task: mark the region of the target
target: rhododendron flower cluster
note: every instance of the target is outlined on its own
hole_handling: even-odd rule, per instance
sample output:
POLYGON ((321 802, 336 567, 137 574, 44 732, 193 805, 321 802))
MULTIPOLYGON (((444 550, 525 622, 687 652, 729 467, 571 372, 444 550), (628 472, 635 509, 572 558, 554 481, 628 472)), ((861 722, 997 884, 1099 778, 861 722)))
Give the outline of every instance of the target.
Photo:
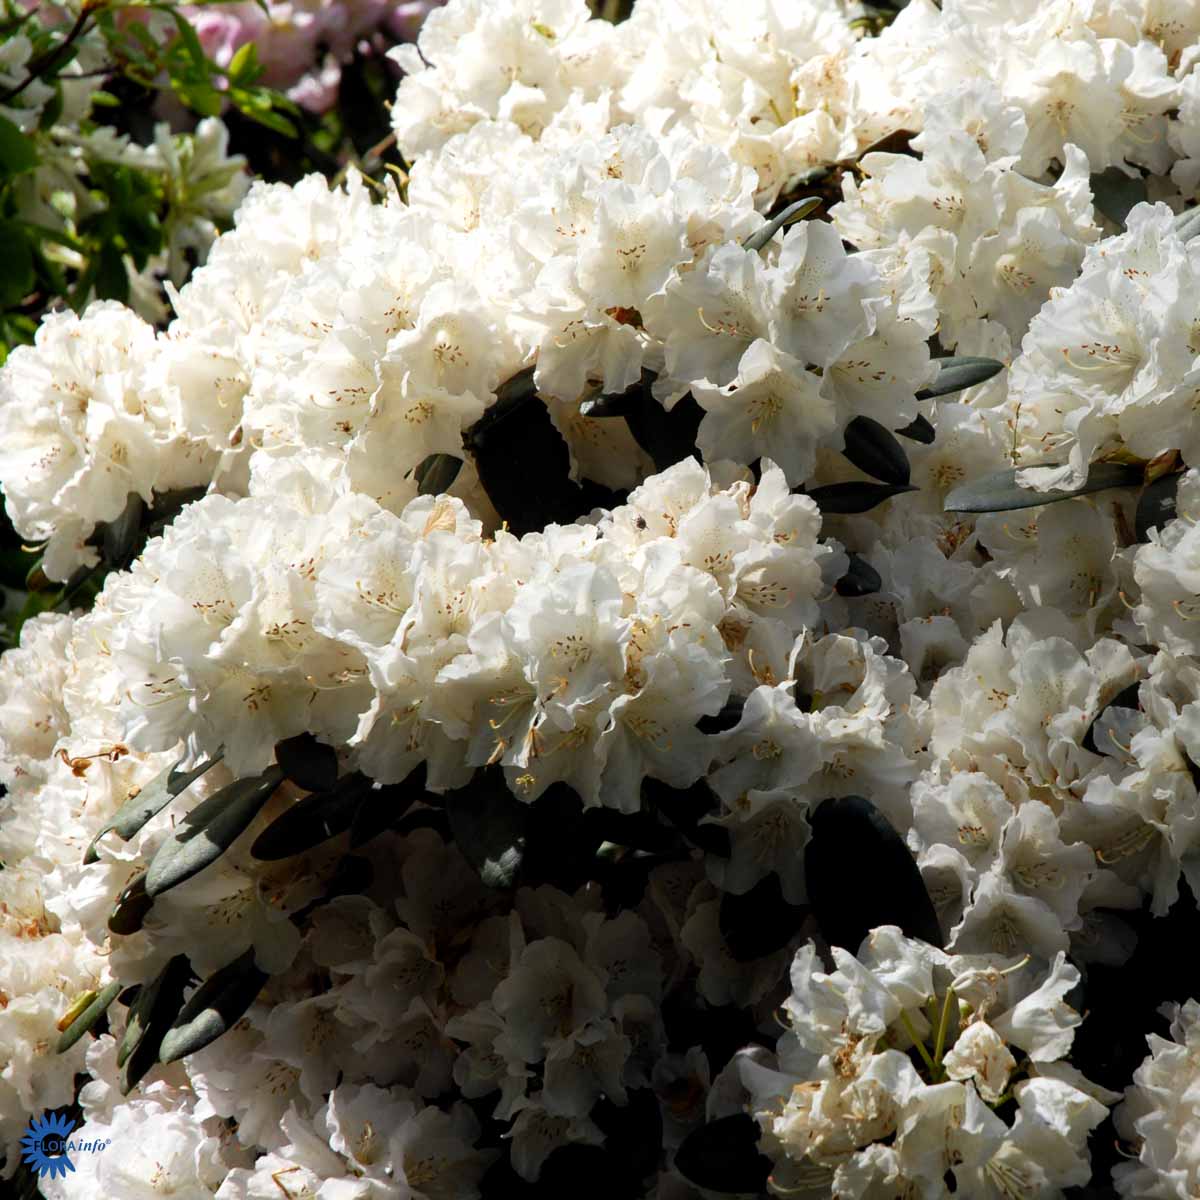
POLYGON ((577 0, 448 0, 399 51, 393 130, 411 169, 402 181, 256 183, 158 326, 115 302, 53 315, 0 369, 0 477, 9 518, 65 601, 25 621, 0 677, 0 1153, 10 1178, 30 1115, 74 1104, 85 1136, 113 1146, 40 1185, 43 1195, 486 1198, 555 1196, 1058 1197, 1083 1186, 1165 1198, 1194 1192, 1196 982, 1178 965, 1195 941, 1200 880, 1200 580, 1195 291, 1200 10, 1148 0, 1010 5, 914 0, 894 16, 835 0, 755 0, 737 7, 644 0, 614 25, 577 0))

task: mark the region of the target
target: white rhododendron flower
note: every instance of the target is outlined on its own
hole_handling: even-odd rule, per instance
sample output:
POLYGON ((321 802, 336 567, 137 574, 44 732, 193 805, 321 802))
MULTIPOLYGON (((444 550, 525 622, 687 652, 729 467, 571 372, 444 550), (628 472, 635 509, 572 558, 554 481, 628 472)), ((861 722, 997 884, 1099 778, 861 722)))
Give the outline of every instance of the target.
MULTIPOLYGON (((1016 1199, 1115 1187, 1123 1197, 1194 1195, 1196 997, 1186 974, 1200 888, 1200 550, 1198 546, 1200 16, 1186 0, 858 5, 837 0, 639 1, 448 0, 392 58, 400 73, 389 116, 405 172, 378 170, 385 142, 335 179, 258 180, 206 255, 209 227, 238 197, 222 126, 203 124, 191 159, 164 131, 154 152, 195 203, 170 230, 170 313, 104 301, 51 315, 0 367, 0 479, 11 529, 0 554, 7 646, 0 661, 0 1178, 24 1187, 21 1138, 32 1116, 71 1109, 79 1137, 112 1142, 39 1186, 45 1196, 463 1200, 522 1193, 688 1200, 699 1194, 1016 1199)), ((26 130, 53 96, 21 81, 33 48, 18 31, 0 46, 0 117, 26 130)))

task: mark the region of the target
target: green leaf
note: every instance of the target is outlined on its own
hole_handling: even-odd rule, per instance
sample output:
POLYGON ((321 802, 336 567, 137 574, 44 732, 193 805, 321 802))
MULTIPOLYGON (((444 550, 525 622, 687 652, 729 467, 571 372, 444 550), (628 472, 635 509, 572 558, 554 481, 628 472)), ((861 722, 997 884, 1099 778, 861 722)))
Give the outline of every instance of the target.
POLYGON ((910 484, 899 485, 852 482, 845 482, 811 489, 808 494, 825 514, 856 514, 868 511, 896 495, 919 490, 910 484))
POLYGON ((1177 515, 1177 491, 1181 476, 1176 473, 1162 476, 1147 485, 1139 498, 1135 515, 1135 534, 1137 542, 1144 543, 1149 540, 1149 533, 1152 528, 1160 529, 1177 515))
POLYGON ((582 401, 579 408, 580 415, 592 419, 601 419, 627 416, 634 402, 628 391, 620 393, 604 394, 582 401))
POLYGON ((516 799, 508 789, 503 773, 497 767, 478 772, 470 784, 445 796, 445 811, 455 842, 487 887, 508 888, 514 887, 522 864, 530 818, 530 807, 516 799))
POLYGON ((1104 215, 1123 229, 1129 212, 1136 204, 1147 200, 1147 187, 1145 179, 1138 176, 1131 177, 1115 165, 1100 173, 1091 175, 1090 184, 1095 205, 1104 215))
POLYGON ((23 132, 9 119, 0 115, 0 177, 11 177, 33 169, 38 164, 38 156, 34 140, 23 132))
MULTIPOLYGON (((179 954, 172 957, 151 982, 140 987, 130 1009, 124 1034, 117 1051, 116 1062, 118 1069, 122 1067, 157 1024, 159 1041, 182 1007, 183 991, 192 973, 186 955, 179 954)), ((157 1043, 150 1063, 157 1061, 157 1043)))
POLYGON ((105 242, 95 260, 96 268, 94 283, 96 296, 100 299, 110 299, 125 303, 129 300, 129 280, 120 248, 113 242, 105 242))
POLYGON ((444 453, 436 453, 426 457, 415 469, 414 473, 418 484, 418 495, 435 495, 447 492, 457 477, 463 465, 463 459, 444 453))
POLYGON ((169 1063, 196 1052, 214 1041, 234 1025, 252 1004, 270 976, 255 966, 252 946, 200 985, 184 1005, 174 1023, 163 1038, 159 1051, 159 1062, 169 1063))
POLYGON ((936 431, 934 427, 924 415, 918 414, 914 421, 902 428, 895 430, 897 435, 925 444, 933 444, 936 436, 936 431))
POLYGON ((126 1096, 159 1060, 159 1053, 164 1036, 182 1009, 184 992, 193 975, 187 957, 181 954, 173 957, 154 980, 141 988, 130 1012, 125 1034, 118 1050, 117 1061, 120 1068, 120 1091, 126 1096))
POLYGON ((146 872, 140 872, 124 889, 117 898, 107 923, 108 930, 119 935, 131 935, 142 928, 146 916, 153 904, 153 899, 146 895, 145 886, 146 872))
POLYGON ((277 818, 260 833, 250 849, 252 857, 264 861, 277 861, 302 853, 350 828, 356 812, 371 791, 371 782, 365 775, 355 772, 338 781, 334 789, 315 792, 299 800, 277 818))
POLYGON ((112 982, 98 993, 94 992, 87 993, 88 1001, 82 1011, 75 1015, 62 1033, 55 1052, 61 1054, 72 1046, 96 1024, 122 989, 120 982, 112 982))
POLYGON ((925 399, 954 393, 984 382, 1004 369, 1004 363, 990 358, 975 356, 952 356, 935 360, 939 365, 939 374, 929 387, 916 393, 917 399, 925 399))
POLYGON ((264 68, 258 62, 256 44, 252 41, 247 41, 236 51, 227 68, 225 74, 231 84, 249 85, 263 75, 264 68))
POLYGON ((239 780, 204 800, 184 818, 155 854, 146 874, 146 894, 153 898, 182 883, 216 861, 245 830, 283 780, 284 774, 279 765, 274 765, 258 776, 239 780))
POLYGON ((288 779, 309 792, 326 792, 335 787, 338 779, 338 763, 336 750, 331 746, 318 740, 309 732, 278 742, 275 747, 276 761, 288 779))
POLYGON ((1175 231, 1185 243, 1200 234, 1200 205, 1185 210, 1176 216, 1174 222, 1175 231))
POLYGON ((165 770, 151 780, 142 788, 129 796, 115 815, 94 836, 85 853, 83 860, 84 866, 99 860, 95 848, 100 838, 113 830, 126 842, 135 835, 160 811, 222 758, 222 753, 218 752, 215 756, 188 772, 178 772, 178 764, 165 770))
POLYGON ((851 421, 845 430, 845 444, 842 454, 855 466, 865 473, 883 482, 898 485, 907 485, 910 480, 910 466, 905 452, 894 434, 868 416, 858 416, 851 421))
POLYGON ((1121 464, 1102 463, 1091 465, 1085 484, 1073 489, 1054 489, 1039 492, 1019 485, 1016 481, 1017 469, 1009 469, 994 473, 954 489, 945 498, 944 511, 973 513, 1007 511, 1038 506, 1115 487, 1136 486, 1142 482, 1143 468, 1121 464))
POLYGON ((19 304, 35 287, 35 277, 33 253, 25 230, 17 221, 0 221, 0 308, 11 308, 19 304))
POLYGON ((883 580, 873 566, 858 555, 852 552, 848 554, 849 562, 848 572, 836 582, 835 589, 838 595, 849 598, 856 598, 880 592, 883 580))
POLYGON ((818 197, 807 197, 790 205, 775 217, 769 220, 758 230, 746 238, 742 244, 744 250, 757 252, 764 248, 775 234, 782 228, 805 218, 817 209, 824 202, 818 197))
POLYGON ((91 542, 99 546, 105 565, 115 569, 123 569, 129 565, 135 555, 145 509, 145 504, 138 493, 130 491, 125 508, 120 515, 111 522, 98 523, 91 542))

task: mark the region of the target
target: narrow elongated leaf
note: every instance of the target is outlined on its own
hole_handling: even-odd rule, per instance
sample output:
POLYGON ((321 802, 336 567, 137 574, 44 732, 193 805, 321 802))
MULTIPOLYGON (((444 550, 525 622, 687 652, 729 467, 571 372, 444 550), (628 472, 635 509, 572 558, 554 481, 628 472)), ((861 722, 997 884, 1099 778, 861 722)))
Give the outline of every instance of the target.
POLYGON ((394 826, 414 802, 424 799, 432 799, 426 789, 426 765, 421 763, 401 783, 371 788, 362 798, 354 814, 350 829, 349 845, 351 849, 357 849, 385 830, 394 826))
POLYGON ((270 976, 255 966, 253 946, 237 958, 211 975, 187 1000, 175 1021, 164 1036, 159 1049, 159 1062, 169 1063, 196 1052, 228 1031, 242 1016, 254 1001, 270 976))
POLYGON ((202 763, 191 771, 178 772, 178 764, 165 770, 128 798, 119 811, 94 836, 85 853, 83 860, 84 866, 99 860, 95 848, 101 837, 111 830, 127 841, 142 829, 160 811, 221 759, 222 755, 219 751, 214 757, 202 763))
POLYGON ((146 894, 153 898, 187 880, 215 861, 245 830, 284 778, 282 769, 275 764, 259 776, 237 781, 205 800, 186 816, 155 854, 146 875, 146 894))
POLYGON ((501 889, 514 886, 523 861, 531 811, 529 806, 516 799, 509 790, 498 767, 477 773, 470 785, 445 795, 445 810, 456 844, 487 886, 501 889))
POLYGON ((143 500, 136 492, 130 492, 123 512, 115 519, 99 525, 92 539, 93 543, 99 545, 105 565, 117 569, 122 569, 128 566, 135 554, 146 509, 143 500))
POLYGON ((77 1015, 67 1014, 73 1018, 63 1031, 56 1048, 56 1052, 61 1054, 72 1046, 96 1024, 123 988, 119 981, 114 981, 99 992, 89 992, 87 1004, 77 1015))
POLYGON ((183 1003, 183 994, 192 973, 187 956, 181 954, 173 956, 152 981, 142 986, 130 1009, 125 1031, 117 1051, 116 1062, 121 1069, 148 1039, 153 1043, 139 1058, 145 1061, 136 1064, 142 1069, 130 1081, 130 1086, 134 1085, 157 1060, 158 1049, 161 1038, 177 1015, 183 1003))
POLYGON ((1101 213, 1119 226, 1124 227, 1129 211, 1137 204, 1147 199, 1146 181, 1139 176, 1131 177, 1115 165, 1102 172, 1091 175, 1090 182, 1094 203, 1101 213))
POLYGON ((779 229, 803 219, 812 213, 821 205, 822 201, 820 197, 807 197, 790 205, 743 241, 743 248, 748 251, 758 251, 764 248, 779 229))
POLYGON ((827 942, 856 953, 867 934, 880 925, 898 925, 906 935, 940 947, 944 941, 936 914, 913 855, 895 829, 870 801, 858 795, 825 800, 811 812, 812 838, 805 849, 806 886, 813 914, 827 942))
POLYGON ((818 505, 824 514, 856 514, 868 511, 896 495, 919 490, 910 484, 898 485, 851 482, 823 486, 810 490, 808 494, 818 505))
POLYGON ((6 117, 0 117, 0 178, 10 177, 33 169, 37 165, 38 157, 33 138, 21 133, 20 129, 6 117))
POLYGON ((1018 469, 1009 469, 997 472, 955 488, 945 497, 944 510, 948 512, 999 512, 1038 506, 1115 487, 1139 485, 1144 475, 1141 467, 1112 463, 1101 463, 1092 465, 1084 484, 1077 488, 1039 491, 1019 486, 1016 479, 1018 469))
POLYGON ((869 417, 857 416, 845 429, 845 444, 842 453, 858 469, 885 483, 905 486, 910 480, 910 465, 905 452, 894 434, 869 417))
POLYGON ((739 1113, 709 1123, 694 1130, 686 1137, 676 1153, 675 1166, 684 1177, 702 1189, 723 1192, 759 1194, 765 1190, 772 1163, 758 1148, 759 1128, 754 1118, 747 1114, 739 1113))
POLYGON ((318 741, 312 734, 304 733, 277 743, 275 747, 276 760, 288 779, 310 792, 325 792, 335 787, 338 777, 337 753, 332 746, 318 741))
POLYGON ((141 929, 146 915, 153 904, 153 899, 146 894, 145 885, 146 872, 140 872, 126 887, 118 897, 107 923, 107 927, 111 932, 123 935, 129 935, 141 929))
POLYGON ((954 356, 938 359, 939 374, 930 386, 916 393, 917 399, 925 399, 950 394, 984 382, 1004 369, 1004 363, 990 358, 975 356, 954 356))
POLYGON ((1184 211, 1175 217, 1174 224, 1176 232, 1185 243, 1200 234, 1200 206, 1195 206, 1184 211))
POLYGON ((1162 529, 1165 524, 1176 517, 1178 487, 1181 476, 1177 473, 1162 476, 1146 486, 1139 498, 1135 515, 1135 535, 1138 542, 1143 543, 1149 540, 1149 531, 1153 528, 1162 529))
POLYGON ((252 857, 265 861, 276 861, 302 853, 350 828, 356 812, 371 790, 371 782, 366 776, 356 772, 343 778, 332 790, 313 793, 301 799, 277 818, 257 837, 250 850, 252 857))
POLYGON ((835 584, 835 589, 839 595, 849 598, 856 598, 876 593, 882 589, 882 578, 872 565, 856 554, 850 552, 848 572, 835 584))
POLYGON ((925 444, 933 444, 936 436, 936 429, 924 415, 918 414, 914 421, 908 425, 895 431, 900 436, 925 444))
POLYGON ((628 391, 626 392, 602 395, 583 401, 580 405, 580 416, 596 419, 627 416, 633 402, 628 391))
POLYGON ((415 469, 414 474, 418 484, 418 495, 436 495, 448 491, 456 479, 463 465, 463 460, 459 457, 443 453, 436 453, 426 457, 415 469))

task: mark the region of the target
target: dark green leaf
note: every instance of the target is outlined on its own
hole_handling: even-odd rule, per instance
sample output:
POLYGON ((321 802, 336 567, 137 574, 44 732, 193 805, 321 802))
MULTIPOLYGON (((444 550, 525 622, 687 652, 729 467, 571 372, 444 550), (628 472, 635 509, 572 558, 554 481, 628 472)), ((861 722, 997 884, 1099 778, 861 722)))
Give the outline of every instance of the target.
POLYGON ((917 399, 925 399, 950 394, 979 384, 994 376, 1004 369, 1004 363, 990 358, 974 356, 953 356, 935 360, 939 365, 939 374, 930 386, 916 393, 917 399))
POLYGON ((1200 205, 1185 210, 1174 219, 1174 226, 1178 235, 1185 243, 1200 234, 1200 205))
POLYGON ((894 431, 900 436, 925 444, 932 444, 936 436, 936 431, 934 427, 924 415, 918 414, 914 421, 902 428, 894 431))
POLYGON ((142 928, 145 917, 153 904, 153 899, 146 894, 145 885, 146 872, 140 872, 124 889, 117 898, 107 923, 107 927, 111 932, 121 935, 131 935, 142 928))
POLYGON ((568 524, 597 507, 611 507, 622 499, 617 493, 586 480, 580 485, 571 480, 568 448, 534 387, 531 368, 500 385, 496 402, 464 434, 464 445, 474 459, 480 480, 494 507, 516 536, 540 530, 550 523, 568 524))
POLYGON ((1149 541, 1149 531, 1153 528, 1162 529, 1165 524, 1177 516, 1177 491, 1181 476, 1175 473, 1161 476, 1145 487, 1138 501, 1135 516, 1135 534, 1137 542, 1142 543, 1149 541))
POLYGON ((1038 491, 1020 486, 1016 481, 1017 469, 1007 469, 957 487, 945 497, 944 511, 970 513, 1008 511, 1047 504, 1115 487, 1135 486, 1141 483, 1144 471, 1139 467, 1112 463, 1092 464, 1084 484, 1074 489, 1054 489, 1038 491))
POLYGON ((820 197, 808 197, 791 204, 743 241, 743 249, 756 252, 764 248, 775 234, 783 227, 803 219, 816 210, 823 202, 820 197))
POLYGON ((848 572, 835 583, 835 589, 839 595, 848 598, 856 598, 880 592, 882 585, 881 577, 871 564, 856 554, 850 552, 848 572))
POLYGON ((26 231, 17 221, 0 221, 0 308, 11 308, 17 306, 35 287, 34 257, 26 231))
POLYGON ((330 745, 320 742, 309 732, 278 742, 275 747, 276 761, 286 777, 303 789, 314 792, 327 792, 335 787, 338 777, 338 763, 336 750, 330 745))
POLYGON ((713 715, 701 717, 696 723, 696 728, 701 732, 707 735, 713 735, 724 732, 735 727, 740 721, 743 715, 745 700, 738 696, 731 696, 719 712, 713 715))
POLYGON ((824 514, 855 514, 865 512, 897 495, 919 490, 911 485, 895 485, 849 482, 828 485, 809 490, 808 494, 818 505, 824 514))
POLYGON ((516 799, 509 790, 502 773, 497 767, 478 772, 470 784, 445 796, 445 813, 457 846, 488 887, 507 888, 514 886, 523 861, 531 811, 530 806, 516 799))
POLYGON ((632 407, 631 392, 627 392, 601 395, 583 401, 580 405, 580 415, 592 419, 598 419, 626 416, 632 407))
POLYGON ((373 787, 363 798, 354 814, 350 830, 349 846, 352 850, 364 845, 386 829, 393 827, 414 802, 424 799, 432 799, 426 789, 426 768, 424 763, 411 772, 407 778, 398 784, 373 787))
POLYGON ((91 540, 100 546, 105 565, 115 569, 123 569, 129 565, 135 555, 146 505, 136 492, 130 492, 123 512, 115 520, 98 524, 91 540))
POLYGON ((0 115, 0 178, 13 176, 31 170, 37 165, 38 155, 32 138, 22 133, 15 123, 0 115))
POLYGON ((277 861, 302 853, 350 828, 356 812, 371 791, 371 781, 364 775, 356 772, 344 777, 332 790, 313 793, 299 800, 272 822, 256 839, 250 851, 252 857, 265 861, 277 861))
POLYGON ((72 1046, 96 1024, 123 988, 119 981, 114 981, 98 993, 89 993, 93 997, 80 1014, 75 1017, 64 1031, 57 1044, 56 1052, 61 1054, 72 1046))
POLYGON ((747 1114, 740 1113, 708 1123, 694 1130, 686 1137, 676 1153, 675 1167, 686 1179, 704 1190, 731 1193, 763 1193, 773 1164, 758 1148, 759 1128, 754 1118, 747 1114))
POLYGON ((1090 175, 1090 183, 1095 206, 1107 217, 1117 225, 1123 228, 1129 211, 1137 204, 1147 199, 1146 180, 1139 176, 1130 176, 1114 165, 1102 172, 1090 175))
POLYGON ((896 485, 907 485, 910 480, 910 466, 905 452, 894 434, 879 423, 868 417, 858 416, 849 423, 845 430, 844 456, 861 471, 885 483, 896 485))
POLYGON ((447 492, 456 479, 463 465, 463 459, 442 452, 427 456, 415 469, 414 474, 418 484, 418 495, 435 495, 447 492))
POLYGON ((681 398, 669 412, 653 396, 648 385, 632 395, 630 409, 625 415, 626 422, 634 438, 653 460, 657 471, 662 471, 680 461, 695 456, 696 438, 704 413, 690 393, 681 398))
POLYGON ((191 967, 185 955, 173 956, 153 980, 140 988, 129 1012, 125 1031, 117 1051, 116 1061, 118 1068, 124 1068, 132 1056, 136 1060, 122 1077, 131 1089, 157 1060, 159 1046, 162 1037, 182 1007, 184 991, 191 977, 191 967))
POLYGON ((100 838, 110 831, 114 831, 126 842, 142 829, 148 821, 221 759, 222 755, 219 751, 215 756, 190 771, 180 772, 177 765, 166 769, 129 797, 115 815, 95 834, 84 855, 84 865, 99 861, 95 848, 100 838))
POLYGON ((808 915, 807 907, 791 905, 784 899, 778 875, 772 872, 742 896, 727 892, 722 895, 719 911, 719 928, 730 954, 737 962, 748 962, 765 957, 784 947, 798 933, 808 915))
POLYGON ((200 985, 184 1005, 175 1021, 163 1038, 159 1052, 159 1062, 169 1063, 200 1050, 225 1033, 238 1021, 254 1001, 269 977, 255 965, 252 946, 236 959, 220 969, 200 985))
POLYGON ((95 259, 96 269, 94 280, 95 295, 100 299, 110 299, 125 303, 129 300, 129 280, 121 250, 117 244, 106 240, 95 259))
POLYGON ((720 807, 719 802, 704 778, 685 789, 674 788, 660 781, 648 777, 643 780, 641 797, 644 806, 655 809, 688 840, 705 851, 724 858, 730 857, 731 851, 729 830, 721 825, 704 822, 702 818, 718 814, 720 807))
POLYGON ((856 954, 869 931, 883 925, 898 925, 905 934, 941 948, 943 940, 937 916, 912 853, 897 832, 872 803, 860 795, 825 800, 811 812, 812 838, 805 849, 806 885, 812 912, 826 941, 856 954))
POLYGON ((284 778, 282 769, 274 765, 258 776, 237 781, 203 801, 184 818, 155 854, 146 875, 146 893, 153 898, 187 880, 217 860, 248 827, 284 778))

